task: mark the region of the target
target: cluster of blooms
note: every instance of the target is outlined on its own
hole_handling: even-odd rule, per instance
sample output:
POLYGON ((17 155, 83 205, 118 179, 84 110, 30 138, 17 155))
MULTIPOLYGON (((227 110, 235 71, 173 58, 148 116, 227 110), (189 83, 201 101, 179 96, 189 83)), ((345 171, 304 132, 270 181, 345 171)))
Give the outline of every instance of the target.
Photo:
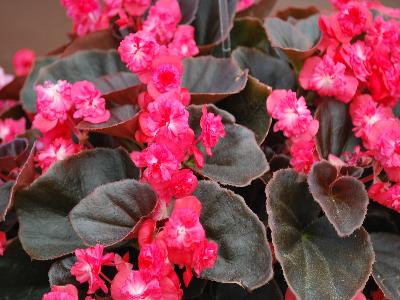
MULTIPOLYGON (((81 283, 88 283, 88 294, 93 294, 100 289, 106 294, 110 291, 104 280, 109 281, 112 299, 117 300, 135 299, 170 300, 176 300, 181 299, 183 293, 180 287, 180 281, 174 270, 174 264, 185 267, 184 281, 187 286, 192 278, 192 267, 196 274, 200 275, 204 268, 213 267, 217 257, 217 243, 207 241, 204 230, 199 220, 201 205, 197 198, 190 196, 175 200, 174 208, 168 221, 157 235, 156 222, 150 219, 144 222, 139 231, 138 236, 140 251, 138 259, 139 270, 133 270, 133 266, 129 262, 129 255, 122 258, 118 255, 113 253, 103 254, 104 247, 100 245, 86 249, 77 249, 75 253, 77 260, 71 269, 71 273, 81 283), (112 281, 107 276, 102 271, 102 266, 114 266, 117 272, 112 281)), ((43 300, 76 299, 76 288, 70 285, 62 287, 53 286, 50 293, 43 296, 43 300)), ((86 299, 92 299, 89 295, 86 299)))
POLYGON ((106 104, 105 99, 101 97, 101 92, 97 90, 93 83, 86 81, 81 81, 71 84, 64 80, 60 80, 55 83, 47 81, 42 85, 38 85, 35 87, 37 95, 36 107, 37 111, 33 121, 33 127, 41 131, 44 136, 38 141, 37 148, 36 161, 44 173, 50 167, 53 162, 64 159, 73 154, 77 153, 83 149, 82 145, 75 144, 72 138, 71 129, 80 138, 80 133, 75 130, 75 123, 81 120, 95 124, 106 122, 110 117, 110 113, 106 108, 106 104))
POLYGON ((28 75, 34 63, 35 59, 35 54, 33 50, 25 48, 18 50, 14 55, 13 59, 13 63, 15 74, 18 76, 24 76, 28 75))
POLYGON ((21 118, 17 120, 16 120, 9 118, 5 118, 7 119, 0 120, 0 142, 2 143, 6 143, 12 140, 17 136, 24 133, 26 129, 26 123, 25 118, 21 118))
POLYGON ((307 107, 304 97, 297 98, 297 96, 295 92, 283 90, 275 90, 267 97, 267 111, 277 121, 274 126, 274 131, 282 131, 285 136, 289 139, 291 158, 292 156, 291 163, 296 171, 307 173, 310 171, 312 165, 318 158, 316 151, 315 140, 314 138, 319 128, 319 124, 317 120, 313 119, 311 113, 307 107))

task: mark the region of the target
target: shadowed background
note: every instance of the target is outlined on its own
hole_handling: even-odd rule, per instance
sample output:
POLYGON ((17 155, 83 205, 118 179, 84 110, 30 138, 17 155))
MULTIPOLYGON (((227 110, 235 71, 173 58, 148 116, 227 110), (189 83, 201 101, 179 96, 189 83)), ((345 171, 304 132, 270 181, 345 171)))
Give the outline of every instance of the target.
MULTIPOLYGON (((0 0, 0 39, 1 43, 0 56, 0 66, 4 67, 7 72, 12 72, 12 55, 19 49, 24 47, 33 49, 37 55, 42 55, 68 41, 67 34, 71 29, 72 25, 65 15, 65 12, 58 0, 0 0)), ((279 0, 274 8, 274 12, 285 8, 289 6, 304 7, 313 5, 321 9, 329 8, 329 0, 279 0)), ((400 7, 400 0, 383 0, 382 2, 393 7, 400 7)))

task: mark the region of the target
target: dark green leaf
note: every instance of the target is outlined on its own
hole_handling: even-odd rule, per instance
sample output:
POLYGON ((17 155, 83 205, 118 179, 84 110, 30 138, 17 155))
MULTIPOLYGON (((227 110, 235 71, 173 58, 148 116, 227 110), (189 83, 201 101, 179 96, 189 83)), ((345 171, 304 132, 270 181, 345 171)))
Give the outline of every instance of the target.
MULTIPOLYGON (((201 149, 205 158, 205 165, 203 169, 194 168, 196 172, 206 177, 224 184, 235 186, 246 186, 253 180, 265 173, 269 168, 268 163, 263 152, 258 145, 255 139, 254 133, 250 130, 240 125, 235 124, 235 118, 226 111, 218 109, 212 105, 207 105, 208 111, 222 116, 222 121, 224 125, 226 134, 225 137, 221 138, 215 148, 212 149, 213 156, 208 156, 202 148, 201 149)), ((200 123, 200 119, 202 115, 201 106, 192 105, 188 108, 190 115, 189 124, 198 136, 201 132, 200 123)))
POLYGON ((237 14, 238 17, 242 17, 247 16, 256 17, 262 20, 269 15, 275 5, 277 1, 278 0, 256 0, 254 4, 252 6, 245 10, 237 14))
POLYGON ((33 259, 45 260, 60 257, 73 252, 77 248, 85 247, 83 242, 74 231, 68 217, 70 210, 97 187, 104 184, 130 178, 138 178, 138 172, 125 151, 120 149, 115 150, 98 148, 90 151, 85 151, 56 163, 44 174, 37 179, 27 188, 20 191, 16 194, 16 203, 20 226, 19 237, 24 248, 33 259))
POLYGON ((51 56, 45 57, 36 58, 33 66, 20 92, 20 98, 22 102, 23 108, 28 112, 32 113, 36 112, 36 93, 34 90, 34 86, 37 79, 39 75, 41 69, 51 64, 56 60, 56 56, 51 56))
POLYGON ((321 157, 327 159, 330 154, 340 157, 344 151, 351 151, 360 141, 354 137, 352 130, 352 123, 348 111, 348 106, 341 102, 330 99, 323 99, 319 105, 315 117, 319 122, 319 129, 317 135, 317 149, 321 157))
POLYGON ((284 61, 266 54, 260 50, 243 47, 239 47, 233 51, 232 56, 242 69, 249 69, 249 74, 253 76, 263 83, 275 89, 294 89, 296 82, 295 72, 290 67, 287 62, 284 61))
POLYGON ((123 240, 132 233, 140 222, 142 218, 148 216, 153 210, 157 201, 156 195, 151 188, 147 184, 143 184, 131 179, 110 183, 100 186, 87 196, 71 211, 69 216, 74 229, 86 244, 93 246, 99 243, 106 246, 110 246, 123 240))
POLYGON ((49 290, 49 286, 47 276, 47 272, 49 267, 49 263, 39 262, 32 262, 27 254, 23 250, 18 240, 16 240, 9 244, 3 257, 0 258, 0 299, 5 300, 26 300, 41 299, 42 295, 49 290))
POLYGON ((391 300, 395 300, 400 298, 400 261, 399 257, 400 249, 400 236, 387 233, 372 233, 371 238, 376 256, 376 260, 373 267, 373 277, 388 299, 391 300))
POLYGON ((309 192, 306 177, 298 174, 293 170, 287 169, 276 172, 266 188, 268 221, 272 236, 276 257, 282 266, 286 281, 298 298, 303 300, 314 299, 334 300, 341 299, 351 299, 363 288, 369 277, 374 259, 374 254, 368 233, 362 228, 356 230, 351 236, 340 238, 326 217, 319 217, 320 209, 309 192))
POLYGON ((15 168, 22 166, 29 154, 29 144, 27 139, 23 138, 17 138, 7 143, 0 144, 0 171, 8 172, 15 168))
POLYGON ((184 72, 182 80, 182 85, 190 91, 192 103, 196 104, 207 103, 214 103, 230 95, 238 93, 245 88, 247 77, 247 72, 241 70, 239 66, 230 58, 217 58, 210 56, 201 56, 203 57, 190 58, 184 59, 184 72))
POLYGON ((249 290, 253 290, 266 284, 272 277, 272 262, 264 225, 259 221, 257 217, 246 205, 243 198, 233 193, 232 191, 221 188, 218 184, 210 181, 200 181, 194 195, 199 199, 202 204, 202 210, 200 218, 202 224, 206 232, 206 237, 218 243, 218 258, 215 265, 212 269, 205 270, 201 275, 203 278, 225 283, 237 283, 249 290))
POLYGON ((256 79, 250 76, 249 77, 247 83, 246 88, 238 94, 232 95, 218 103, 218 107, 219 107, 231 113, 235 116, 237 123, 243 125, 252 130, 255 134, 258 144, 262 143, 267 135, 272 121, 266 110, 266 99, 272 90, 269 87, 261 83, 256 79))
POLYGON ((68 257, 61 259, 58 260, 52 264, 48 273, 49 281, 50 285, 57 285, 76 284, 77 282, 75 278, 71 273, 70 270, 76 261, 76 259, 73 255, 72 257, 68 257))
POLYGON ((318 21, 319 15, 314 15, 305 19, 299 20, 292 19, 287 21, 285 21, 275 17, 266 19, 264 24, 270 41, 272 46, 282 50, 295 62, 300 62, 310 56, 314 53, 321 38, 321 34, 318 25, 318 21))
POLYGON ((105 122, 97 124, 89 123, 91 122, 81 121, 77 126, 78 129, 101 133, 109 135, 123 138, 131 140, 134 140, 134 134, 137 128, 138 124, 138 118, 139 106, 129 105, 120 105, 122 106, 117 106, 110 109, 110 113, 111 115, 109 120, 105 122))
POLYGON ((182 15, 181 24, 190 24, 194 19, 198 9, 199 3, 200 0, 178 0, 182 15))
POLYGON ((192 24, 195 28, 195 36, 196 44, 199 46, 200 50, 207 51, 211 49, 221 42, 227 38, 229 32, 233 25, 233 20, 235 15, 237 0, 227 0, 228 6, 228 18, 229 24, 227 32, 222 37, 221 32, 220 19, 219 6, 218 1, 212 0, 200 0, 195 20, 192 24))
POLYGON ((367 212, 367 208, 369 201, 368 194, 363 183, 351 176, 339 176, 336 167, 325 161, 321 161, 314 164, 308 178, 308 182, 310 191, 314 198, 320 205, 328 219, 333 225, 340 236, 347 236, 351 234, 362 225, 367 212))

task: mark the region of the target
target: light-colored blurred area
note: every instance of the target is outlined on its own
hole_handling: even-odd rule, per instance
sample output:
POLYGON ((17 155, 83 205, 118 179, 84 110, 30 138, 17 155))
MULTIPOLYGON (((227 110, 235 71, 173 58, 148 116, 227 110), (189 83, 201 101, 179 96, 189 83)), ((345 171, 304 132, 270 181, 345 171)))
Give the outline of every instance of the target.
MULTIPOLYGON (((19 49, 24 47, 33 49, 37 55, 42 55, 56 48, 64 43, 68 40, 67 34, 71 29, 71 22, 66 18, 64 9, 60 5, 59 0, 0 0, 0 66, 3 66, 8 72, 12 72, 12 55, 19 49)), ((274 9, 273 13, 290 6, 301 7, 305 7, 313 5, 321 9, 325 9, 329 8, 329 4, 328 0, 279 0, 274 9)), ((400 0, 383 0, 382 2, 393 7, 400 7, 400 0)))

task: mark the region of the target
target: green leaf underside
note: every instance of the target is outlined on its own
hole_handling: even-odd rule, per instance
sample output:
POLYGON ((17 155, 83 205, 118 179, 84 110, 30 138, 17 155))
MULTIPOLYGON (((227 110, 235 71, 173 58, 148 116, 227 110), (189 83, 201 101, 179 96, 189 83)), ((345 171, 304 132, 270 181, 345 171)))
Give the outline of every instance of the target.
POLYGON ((95 150, 85 151, 56 163, 46 172, 25 189, 20 191, 16 195, 17 212, 20 224, 19 238, 25 251, 34 259, 44 260, 60 257, 73 252, 77 248, 81 248, 85 246, 73 229, 68 217, 69 211, 97 187, 104 184, 130 178, 138 178, 139 173, 124 150, 120 149, 115 150, 99 148, 95 150))
MULTIPOLYGON (((224 184, 235 186, 246 186, 253 180, 265 173, 270 168, 264 154, 256 142, 254 133, 245 127, 235 124, 235 118, 227 112, 219 109, 212 105, 207 105, 207 110, 215 114, 221 115, 225 130, 225 137, 219 139, 218 143, 212 150, 212 156, 208 156, 202 146, 200 148, 204 155, 205 159, 205 164, 203 169, 194 168, 195 171, 203 176, 224 184)), ((197 136, 201 134, 200 119, 202 115, 201 106, 191 105, 188 108, 190 114, 189 123, 197 136)))
POLYGON ((200 277, 224 283, 237 283, 249 290, 253 290, 265 284, 271 279, 272 275, 271 253, 270 252, 264 226, 258 219, 256 215, 247 207, 242 197, 235 194, 231 191, 221 188, 218 184, 208 181, 200 181, 194 195, 199 199, 202 204, 202 209, 200 220, 206 232, 207 237, 218 244, 218 258, 214 267, 203 272, 200 277))
POLYGON ((267 200, 268 223, 271 230, 276 256, 283 269, 286 281, 299 299, 305 300, 312 299, 352 299, 359 290, 363 288, 369 277, 374 259, 374 254, 368 233, 362 228, 356 230, 351 236, 340 238, 326 217, 319 217, 320 209, 309 192, 305 176, 297 174, 294 170, 288 169, 276 172, 266 188, 267 200))

